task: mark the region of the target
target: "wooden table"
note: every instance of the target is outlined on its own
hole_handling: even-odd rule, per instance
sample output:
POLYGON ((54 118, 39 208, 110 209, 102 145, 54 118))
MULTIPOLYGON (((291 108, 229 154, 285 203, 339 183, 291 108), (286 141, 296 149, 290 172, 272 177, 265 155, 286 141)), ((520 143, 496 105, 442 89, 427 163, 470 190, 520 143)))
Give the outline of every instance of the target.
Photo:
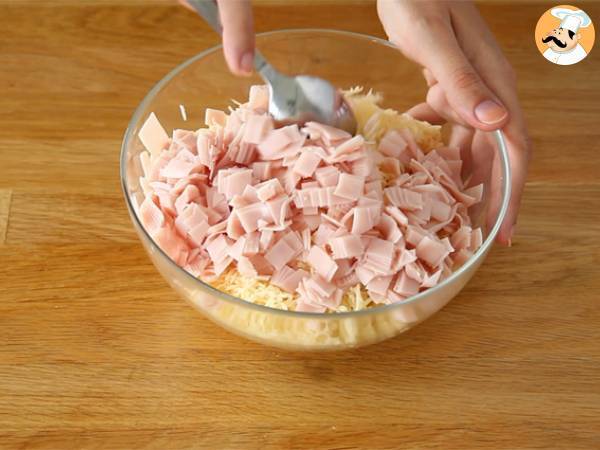
MULTIPOLYGON (((520 92, 536 151, 513 248, 495 248, 479 274, 449 306, 429 321, 400 337, 370 348, 338 354, 293 354, 245 341, 216 327, 175 296, 150 263, 130 225, 119 186, 118 163, 120 140, 130 115, 149 88, 175 64, 218 41, 216 36, 186 11, 169 3, 48 1, 0 0, 0 385, 0 448, 71 449, 189 448, 226 449, 333 449, 600 448, 600 47, 574 67, 553 66, 541 58, 534 46, 533 29, 546 4, 481 5, 482 11, 519 74, 520 92)), ((257 6, 256 21, 259 31, 285 27, 335 27, 383 36, 372 5, 257 6)), ((600 4, 585 3, 585 8, 600 26, 600 4)))

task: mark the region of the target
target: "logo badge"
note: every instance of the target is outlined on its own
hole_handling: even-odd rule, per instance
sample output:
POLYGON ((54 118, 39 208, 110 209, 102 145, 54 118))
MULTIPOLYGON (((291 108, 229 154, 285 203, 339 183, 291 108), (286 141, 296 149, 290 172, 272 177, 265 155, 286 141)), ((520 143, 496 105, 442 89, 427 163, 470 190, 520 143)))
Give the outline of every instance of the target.
POLYGON ((588 14, 584 11, 574 6, 568 5, 560 5, 547 10, 538 21, 535 32, 535 42, 540 53, 549 61, 558 65, 571 65, 582 61, 593 48, 595 37, 594 26, 588 14))

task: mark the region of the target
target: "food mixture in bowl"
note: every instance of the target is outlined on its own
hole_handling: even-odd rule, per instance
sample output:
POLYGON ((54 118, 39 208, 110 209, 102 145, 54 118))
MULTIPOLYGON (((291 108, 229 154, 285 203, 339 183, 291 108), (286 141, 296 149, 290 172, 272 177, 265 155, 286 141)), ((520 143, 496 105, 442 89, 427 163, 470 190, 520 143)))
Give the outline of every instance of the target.
POLYGON ((137 209, 141 222, 159 247, 183 269, 220 290, 250 302, 286 310, 313 312, 353 311, 402 301, 441 282, 471 257, 483 241, 480 228, 473 229, 467 209, 482 200, 483 185, 467 186, 460 177, 462 164, 459 149, 443 145, 440 128, 379 106, 380 96, 354 89, 344 93, 358 120, 357 135, 314 122, 276 127, 267 112, 268 91, 265 86, 252 86, 248 101, 225 112, 207 108, 204 128, 193 130, 174 129, 171 139, 154 114, 150 115, 138 134, 147 151, 140 155, 144 176, 140 181, 146 198, 137 209))

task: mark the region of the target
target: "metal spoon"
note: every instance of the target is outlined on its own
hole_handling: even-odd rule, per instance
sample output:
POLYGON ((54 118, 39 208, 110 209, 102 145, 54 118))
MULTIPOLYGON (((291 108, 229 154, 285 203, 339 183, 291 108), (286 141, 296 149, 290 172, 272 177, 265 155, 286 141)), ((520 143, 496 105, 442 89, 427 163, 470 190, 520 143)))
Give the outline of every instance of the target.
MULTIPOLYGON (((330 83, 323 79, 307 75, 300 75, 293 77, 283 75, 267 62, 257 48, 254 54, 254 67, 268 85, 270 94, 269 107, 269 112, 276 121, 283 123, 303 123, 309 121, 314 121, 340 128, 352 134, 356 132, 356 121, 351 109, 339 91, 330 83)), ((198 13, 217 33, 222 34, 222 28, 219 19, 218 6, 214 0, 183 0, 182 2, 198 13)))

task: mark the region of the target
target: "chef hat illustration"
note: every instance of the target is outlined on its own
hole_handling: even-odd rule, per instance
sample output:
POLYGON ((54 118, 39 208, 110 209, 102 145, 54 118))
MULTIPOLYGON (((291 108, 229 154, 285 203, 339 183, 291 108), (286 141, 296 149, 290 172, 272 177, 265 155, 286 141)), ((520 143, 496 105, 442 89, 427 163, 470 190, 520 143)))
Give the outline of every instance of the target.
POLYGON ((589 26, 591 23, 591 19, 584 11, 580 10, 572 10, 564 8, 554 8, 550 11, 552 15, 562 20, 561 21, 560 27, 564 29, 571 30, 576 34, 580 27, 584 28, 589 26))

